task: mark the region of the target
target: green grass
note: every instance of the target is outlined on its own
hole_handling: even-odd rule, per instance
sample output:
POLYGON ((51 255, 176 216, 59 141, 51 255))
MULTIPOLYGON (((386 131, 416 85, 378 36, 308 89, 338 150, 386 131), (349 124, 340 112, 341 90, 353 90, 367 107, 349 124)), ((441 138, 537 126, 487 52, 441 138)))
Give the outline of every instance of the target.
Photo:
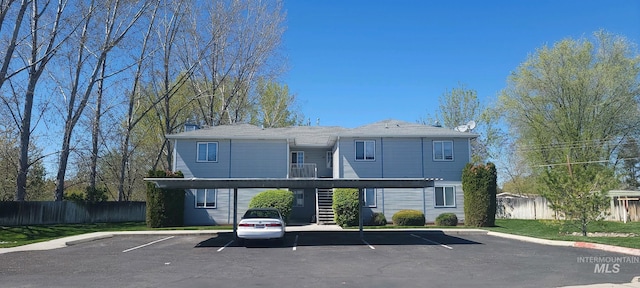
MULTIPOLYGON (((492 231, 533 237, 545 239, 555 240, 576 241, 598 243, 633 248, 640 248, 640 236, 630 237, 592 237, 574 236, 570 233, 581 231, 578 227, 570 225, 566 222, 549 220, 528 220, 506 219, 496 219, 496 227, 492 227, 482 228, 492 231)), ((587 231, 594 232, 632 233, 640 235, 640 222, 630 222, 626 223, 618 222, 601 221, 596 223, 589 224, 587 231)))
POLYGON ((181 227, 159 228, 149 228, 141 221, 136 223, 107 223, 85 224, 53 225, 23 226, 0 227, 0 248, 5 248, 18 246, 65 237, 94 232, 107 231, 137 231, 172 230, 199 230, 222 229, 232 229, 231 225, 221 226, 193 226, 181 227))

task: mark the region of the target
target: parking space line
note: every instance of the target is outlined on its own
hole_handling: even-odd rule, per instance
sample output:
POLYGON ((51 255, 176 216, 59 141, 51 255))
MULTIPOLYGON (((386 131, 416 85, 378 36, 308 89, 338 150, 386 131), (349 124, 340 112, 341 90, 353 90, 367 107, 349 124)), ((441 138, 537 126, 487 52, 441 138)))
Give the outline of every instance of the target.
POLYGON ((435 245, 438 245, 445 248, 452 250, 453 248, 447 245, 434 241, 431 240, 414 234, 409 234, 412 236, 423 240, 431 243, 435 245))
POLYGON ((233 240, 231 240, 231 241, 227 243, 227 244, 217 250, 217 252, 220 252, 230 245, 235 241, 233 240))
POLYGON ((299 235, 296 235, 293 246, 293 251, 296 251, 297 249, 297 244, 299 235))
POLYGON ((369 244, 366 240, 362 239, 361 239, 363 243, 367 245, 370 249, 375 250, 375 247, 369 244))
POLYGON ((134 250, 148 246, 156 243, 171 239, 175 237, 176 236, 170 236, 168 237, 150 242, 145 244, 128 249, 122 251, 122 253, 126 253, 134 250))

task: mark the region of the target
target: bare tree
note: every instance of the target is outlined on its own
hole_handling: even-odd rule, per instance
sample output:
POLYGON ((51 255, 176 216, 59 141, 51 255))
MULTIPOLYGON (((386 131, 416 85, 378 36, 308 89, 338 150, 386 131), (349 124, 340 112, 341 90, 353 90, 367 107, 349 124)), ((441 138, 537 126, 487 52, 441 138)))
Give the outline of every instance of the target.
POLYGON ((64 191, 64 183, 71 146, 71 141, 74 129, 87 105, 95 84, 100 80, 103 64, 112 50, 117 47, 142 16, 148 7, 146 0, 142 2, 118 0, 108 1, 90 1, 86 7, 80 7, 83 15, 82 27, 77 39, 74 39, 75 49, 70 48, 67 59, 71 74, 70 81, 66 88, 62 84, 60 91, 65 97, 66 101, 65 122, 56 180, 55 201, 63 201, 64 191))
MULTIPOLYGON (((24 201, 26 196, 27 176, 30 167, 39 160, 30 158, 31 135, 34 128, 32 124, 33 110, 38 84, 45 69, 57 52, 60 45, 66 41, 68 33, 74 30, 73 22, 67 23, 67 30, 63 31, 60 28, 62 22, 68 20, 64 18, 64 13, 67 8, 67 1, 61 0, 55 1, 32 1, 24 0, 19 3, 15 1, 8 1, 0 4, 0 32, 5 35, 4 23, 11 20, 15 23, 12 31, 5 31, 10 34, 0 69, 0 88, 6 93, 2 93, 1 100, 4 107, 8 112, 19 133, 19 145, 20 149, 16 182, 15 201, 24 201), (22 29, 23 25, 28 25, 28 29, 22 29), (9 81, 9 88, 5 84, 9 81)), ((39 117, 43 116, 41 109, 39 117)))

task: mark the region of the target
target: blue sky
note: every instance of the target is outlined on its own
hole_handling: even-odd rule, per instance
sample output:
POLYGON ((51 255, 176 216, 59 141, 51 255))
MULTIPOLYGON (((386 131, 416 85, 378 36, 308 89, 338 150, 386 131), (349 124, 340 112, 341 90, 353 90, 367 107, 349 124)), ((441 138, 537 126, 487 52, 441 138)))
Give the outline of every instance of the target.
POLYGON ((287 15, 287 30, 284 37, 284 52, 288 61, 288 71, 282 80, 297 97, 302 112, 314 125, 318 117, 322 126, 354 127, 390 118, 413 122, 436 113, 440 95, 461 83, 477 91, 482 102, 489 105, 506 85, 507 76, 539 48, 566 38, 592 37, 593 32, 602 29, 624 36, 640 45, 640 1, 631 0, 593 1, 433 1, 407 0, 391 1, 285 0, 287 15))

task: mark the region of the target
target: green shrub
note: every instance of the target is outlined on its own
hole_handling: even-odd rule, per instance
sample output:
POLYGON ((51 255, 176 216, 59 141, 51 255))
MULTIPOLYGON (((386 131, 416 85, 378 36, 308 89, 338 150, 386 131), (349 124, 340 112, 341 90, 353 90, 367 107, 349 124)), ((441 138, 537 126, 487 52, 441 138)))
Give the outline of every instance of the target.
POLYGON ((394 225, 399 226, 425 226, 425 217, 423 212, 416 210, 400 210, 393 215, 392 218, 394 225))
POLYGON ((496 201, 497 185, 497 173, 495 165, 491 163, 484 165, 473 165, 469 163, 464 167, 462 175, 462 186, 464 193, 464 202, 465 226, 484 227, 495 226, 496 201))
POLYGON ((375 212, 374 212, 369 222, 369 225, 376 226, 384 226, 388 223, 387 222, 385 215, 383 213, 375 212))
POLYGON ((434 223, 438 226, 457 226, 458 222, 458 219, 455 213, 443 213, 439 215, 438 215, 434 223))
MULTIPOLYGON (((161 189, 156 187, 154 183, 147 182, 146 197, 146 218, 147 226, 152 228, 178 226, 182 226, 184 222, 184 205, 185 191, 182 189, 161 189)), ((184 178, 183 174, 179 171, 175 173, 168 171, 149 171, 148 178, 184 178)))
POLYGON ((358 189, 352 188, 340 188, 334 189, 333 196, 333 203, 334 217, 336 224, 337 224, 343 227, 350 226, 357 226, 359 223, 359 221, 358 189))
POLYGON ((288 220, 291 213, 294 199, 293 192, 286 190, 266 190, 255 195, 251 200, 249 204, 249 208, 275 208, 279 210, 285 220, 288 220))

